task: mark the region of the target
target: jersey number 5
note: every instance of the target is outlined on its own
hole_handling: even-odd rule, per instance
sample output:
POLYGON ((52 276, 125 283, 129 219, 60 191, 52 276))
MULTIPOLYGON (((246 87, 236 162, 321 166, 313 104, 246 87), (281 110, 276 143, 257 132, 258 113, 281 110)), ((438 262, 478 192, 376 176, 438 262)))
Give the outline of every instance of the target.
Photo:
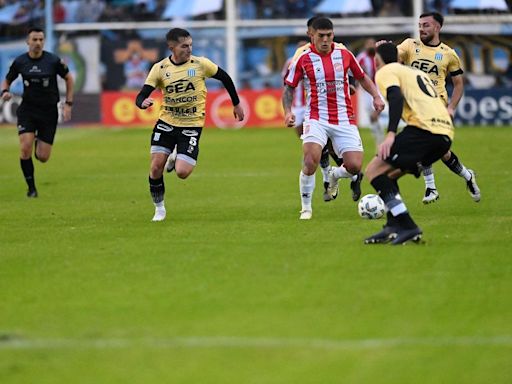
POLYGON ((418 85, 422 92, 426 94, 428 96, 435 98, 438 96, 436 91, 432 85, 429 79, 420 75, 417 76, 417 81, 418 85))

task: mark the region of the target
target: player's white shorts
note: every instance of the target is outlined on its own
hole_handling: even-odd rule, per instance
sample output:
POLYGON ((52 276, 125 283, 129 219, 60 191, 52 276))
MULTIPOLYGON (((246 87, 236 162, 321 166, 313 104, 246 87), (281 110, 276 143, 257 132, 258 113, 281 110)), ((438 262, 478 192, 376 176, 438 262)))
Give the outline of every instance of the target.
POLYGON ((316 143, 324 147, 327 143, 328 138, 331 139, 334 151, 341 157, 346 152, 351 151, 362 152, 363 148, 362 141, 357 126, 347 123, 335 125, 315 120, 309 120, 304 123, 303 129, 303 133, 301 137, 303 143, 316 143))
POLYGON ((300 107, 292 107, 291 110, 292 112, 295 116, 295 127, 299 127, 304 123, 306 108, 307 107, 304 106, 300 107))

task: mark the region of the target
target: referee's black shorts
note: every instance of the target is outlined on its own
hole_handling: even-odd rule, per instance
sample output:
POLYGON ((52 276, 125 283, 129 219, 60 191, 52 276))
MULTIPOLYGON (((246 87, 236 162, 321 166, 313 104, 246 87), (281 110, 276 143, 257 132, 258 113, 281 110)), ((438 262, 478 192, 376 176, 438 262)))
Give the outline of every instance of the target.
POLYGON ((21 134, 29 132, 35 132, 37 139, 49 144, 53 144, 58 121, 58 110, 57 105, 52 105, 39 108, 39 107, 28 106, 22 102, 17 111, 18 134, 21 134))
POLYGON ((450 149, 451 141, 447 135, 434 134, 426 130, 411 126, 406 126, 396 137, 393 145, 390 151, 390 155, 385 161, 392 165, 393 167, 398 168, 405 172, 411 173, 418 177, 420 176, 422 166, 428 166, 441 158, 450 149))

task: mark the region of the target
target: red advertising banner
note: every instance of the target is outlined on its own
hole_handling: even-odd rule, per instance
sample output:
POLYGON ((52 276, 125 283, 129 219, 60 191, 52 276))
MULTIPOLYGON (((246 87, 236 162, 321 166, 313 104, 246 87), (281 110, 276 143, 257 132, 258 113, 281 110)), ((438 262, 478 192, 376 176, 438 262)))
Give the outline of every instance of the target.
MULTIPOLYGON (((205 126, 223 128, 260 127, 284 127, 284 116, 281 101, 282 89, 269 89, 265 90, 242 90, 239 94, 245 113, 245 118, 243 122, 236 121, 233 116, 233 109, 229 95, 226 91, 209 91, 207 98, 205 126)), ((158 113, 161 103, 161 95, 154 92, 155 104, 147 110, 141 110, 135 106, 134 101, 136 96, 136 92, 103 92, 101 101, 102 109, 102 123, 107 126, 138 126, 145 125, 152 126, 158 118, 158 113)), ((357 97, 352 97, 353 104, 357 102, 357 97)))
MULTIPOLYGON (((236 121, 233 116, 233 109, 229 95, 226 91, 209 91, 207 98, 205 127, 229 128, 252 127, 281 127, 284 123, 284 117, 281 102, 281 89, 276 89, 258 91, 246 90, 239 93, 240 99, 245 111, 246 116, 243 122, 236 121)), ((161 95, 155 92, 155 104, 147 110, 139 110, 134 103, 136 92, 102 92, 102 123, 109 126, 152 125, 158 118, 158 113, 161 103, 161 95)))

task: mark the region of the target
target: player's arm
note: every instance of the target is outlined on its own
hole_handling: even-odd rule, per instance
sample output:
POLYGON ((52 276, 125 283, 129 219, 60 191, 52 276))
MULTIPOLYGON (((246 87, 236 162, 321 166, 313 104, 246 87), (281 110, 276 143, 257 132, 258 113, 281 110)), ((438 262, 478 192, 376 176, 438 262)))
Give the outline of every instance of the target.
POLYGON ((374 108, 377 112, 381 112, 384 108, 384 103, 378 92, 378 91, 375 85, 372 80, 367 76, 369 75, 364 74, 364 77, 361 79, 359 81, 362 87, 369 93, 370 93, 373 98, 373 104, 374 108))
POLYGON ((19 73, 16 68, 16 61, 14 61, 11 66, 5 78, 2 82, 1 87, 1 96, 2 100, 7 101, 11 99, 12 95, 10 91, 9 91, 11 83, 18 77, 19 73))
POLYGON ((295 88, 291 85, 285 83, 282 98, 282 104, 284 109, 285 115, 285 125, 288 127, 295 127, 295 115, 292 113, 291 108, 293 103, 293 99, 295 88))
POLYGON ((137 94, 135 103, 138 108, 142 109, 146 109, 152 105, 153 105, 154 101, 154 99, 150 98, 151 93, 152 93, 155 88, 153 86, 146 84, 144 84, 144 85, 138 94, 137 94))
POLYGON ((401 91, 399 86, 394 85, 387 88, 386 93, 386 97, 388 101, 389 107, 389 119, 387 133, 386 137, 383 142, 379 145, 378 152, 378 156, 383 160, 390 156, 390 150, 394 142, 400 119, 403 111, 404 99, 401 91))
POLYGON ((9 90, 11 83, 6 79, 4 79, 1 84, 1 96, 2 100, 7 101, 11 99, 12 95, 9 90))
POLYGON ((359 81, 364 90, 372 95, 373 99, 373 106, 376 111, 380 113, 384 108, 384 103, 374 83, 364 71, 361 66, 357 60, 351 52, 347 50, 350 60, 349 67, 355 79, 359 81))
POLYGON ((452 118, 454 117, 456 108, 462 97, 464 92, 464 82, 462 74, 452 75, 453 89, 450 99, 450 101, 447 107, 449 113, 452 118))
POLYGON ((74 81, 72 74, 69 71, 64 77, 66 88, 66 93, 64 105, 63 110, 63 115, 64 121, 69 121, 71 118, 71 114, 73 103, 74 81))
POLYGON ((227 72, 225 72, 222 68, 218 67, 217 72, 211 77, 218 80, 222 82, 225 88, 230 96, 232 103, 234 107, 233 113, 235 117, 238 121, 242 121, 244 118, 244 112, 241 106, 239 97, 236 89, 232 79, 227 72))

